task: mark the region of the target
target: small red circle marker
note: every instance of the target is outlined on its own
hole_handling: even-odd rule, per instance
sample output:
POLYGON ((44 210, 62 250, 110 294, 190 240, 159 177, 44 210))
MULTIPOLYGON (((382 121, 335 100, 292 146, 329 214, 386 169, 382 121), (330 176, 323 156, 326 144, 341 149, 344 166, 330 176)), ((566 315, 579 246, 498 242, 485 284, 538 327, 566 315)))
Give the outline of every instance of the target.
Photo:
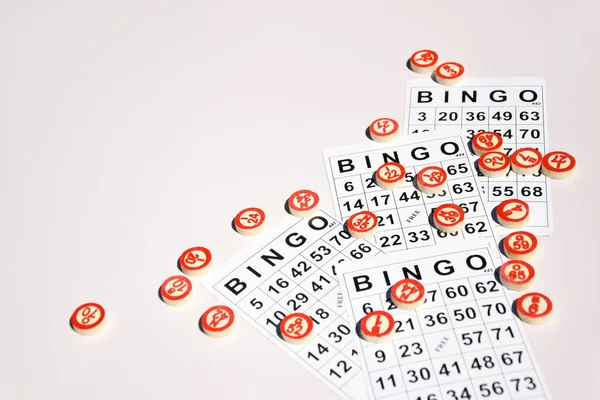
POLYGON ((455 85, 459 83, 463 80, 464 76, 464 67, 460 64, 456 62, 446 62, 438 66, 435 72, 435 81, 440 84, 447 86, 455 85))
POLYGON ((209 271, 212 265, 212 254, 206 247, 192 247, 183 252, 179 259, 179 265, 181 269, 186 275, 193 276, 198 276, 204 274, 209 271))
POLYGON ((450 233, 458 232, 463 226, 465 222, 465 215, 464 211, 459 205, 448 203, 436 207, 433 213, 433 221, 436 228, 441 232, 450 233))
POLYGON ((489 151, 495 151, 501 148, 503 144, 503 140, 499 133, 491 132, 486 131, 477 133, 472 139, 472 149, 476 155, 480 156, 489 151))
POLYGON ((161 286, 160 293, 163 301, 167 304, 173 306, 179 306, 185 304, 191 296, 192 285, 190 280, 186 277, 181 275, 175 275, 177 276, 172 276, 166 279, 161 286))
POLYGON ((559 151, 555 151, 547 154, 543 157, 541 170, 544 175, 553 179, 566 179, 572 176, 575 171, 576 161, 574 157, 566 152, 559 151))
POLYGON ((507 155, 501 152, 495 151, 491 151, 483 154, 478 160, 479 171, 485 176, 489 178, 498 178, 505 177, 509 173, 511 164, 509 159, 507 155))
POLYGON ((347 223, 347 229, 350 234, 355 238, 363 239, 371 237, 377 229, 378 219, 376 215, 372 212, 368 211, 361 211, 350 216, 347 223))
POLYGON ((498 222, 503 226, 510 229, 519 229, 525 227, 529 221, 530 215, 529 205, 524 201, 517 199, 508 199, 501 202, 497 207, 497 214, 498 222))
POLYGON ((414 310, 424 303, 425 299, 425 288, 418 280, 406 278, 399 281, 392 286, 390 293, 391 301, 399 308, 405 310, 414 310))
POLYGON ((226 336, 233 330, 235 317, 232 309, 224 305, 219 305, 208 308, 202 316, 200 322, 202 330, 205 334, 212 337, 219 338, 226 336))
POLYGON ((501 284, 509 289, 518 291, 527 289, 531 284, 535 276, 535 271, 532 265, 524 261, 516 260, 511 260, 504 263, 499 270, 499 276, 501 284))
POLYGON ((379 167, 376 172, 375 176, 377 185, 382 188, 391 190, 396 188, 400 186, 404 183, 406 172, 404 167, 400 163, 392 162, 388 162, 379 167))
POLYGON ((302 313, 293 313, 286 316, 280 323, 280 329, 281 335, 285 341, 294 344, 302 344, 310 341, 313 335, 314 327, 313 320, 308 316, 302 313))
POLYGON ((300 190, 295 192, 289 197, 288 202, 288 207, 291 214, 297 217, 302 218, 314 215, 316 213, 319 211, 319 198, 318 194, 312 191, 308 190, 300 190))
POLYGON ((372 343, 382 343, 391 339, 394 326, 394 319, 390 313, 383 311, 372 311, 362 318, 360 325, 360 333, 362 338, 366 341, 372 343))
POLYGON ((430 194, 434 194, 441 193, 444 189, 446 183, 447 177, 447 173, 443 168, 435 166, 428 166, 419 171, 417 175, 417 185, 420 191, 424 193, 430 194))
POLYGON ((534 148, 527 147, 518 149, 510 157, 512 169, 515 173, 522 175, 531 175, 536 173, 540 170, 542 162, 542 154, 538 150, 534 148))
POLYGON ((536 236, 526 231, 518 231, 510 234, 503 239, 503 247, 506 255, 509 259, 516 260, 523 260, 525 261, 530 260, 534 256, 537 249, 538 242, 536 236))
POLYGON ((80 305, 73 313, 70 321, 73 329, 78 333, 85 336, 90 336, 99 332, 103 328, 105 319, 105 310, 100 304, 91 302, 80 305))
POLYGON ((389 142, 395 139, 400 136, 399 125, 397 121, 393 119, 389 118, 379 118, 371 123, 369 130, 369 135, 372 140, 376 142, 384 143, 389 142))
POLYGON ((250 207, 242 210, 236 216, 234 220, 235 227, 237 232, 245 236, 250 236, 255 235, 263 231, 265 227, 265 215, 264 211, 259 208, 254 207, 250 207))
POLYGON ((439 59, 438 55, 435 51, 427 49, 422 49, 424 50, 419 50, 412 55, 410 59, 410 66, 412 71, 420 74, 432 72, 435 68, 439 59))
POLYGON ((546 295, 535 292, 522 295, 516 302, 517 313, 521 320, 530 324, 542 324, 548 321, 551 317, 553 306, 552 302, 546 295))

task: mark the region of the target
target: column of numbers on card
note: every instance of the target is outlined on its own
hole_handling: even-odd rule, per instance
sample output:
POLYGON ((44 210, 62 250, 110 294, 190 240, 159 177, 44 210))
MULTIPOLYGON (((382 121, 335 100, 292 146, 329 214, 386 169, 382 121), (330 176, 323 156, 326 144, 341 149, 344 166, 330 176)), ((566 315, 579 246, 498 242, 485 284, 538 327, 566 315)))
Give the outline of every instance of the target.
POLYGON ((361 341, 372 391, 377 399, 395 398, 440 400, 469 399, 515 399, 540 397, 544 395, 538 378, 511 311, 509 302, 504 291, 491 275, 474 278, 468 278, 425 285, 426 301, 417 311, 399 311, 389 299, 387 294, 373 295, 352 301, 352 313, 359 319, 374 309, 386 310, 392 314, 395 320, 394 335, 390 342, 383 344, 372 344, 361 341))

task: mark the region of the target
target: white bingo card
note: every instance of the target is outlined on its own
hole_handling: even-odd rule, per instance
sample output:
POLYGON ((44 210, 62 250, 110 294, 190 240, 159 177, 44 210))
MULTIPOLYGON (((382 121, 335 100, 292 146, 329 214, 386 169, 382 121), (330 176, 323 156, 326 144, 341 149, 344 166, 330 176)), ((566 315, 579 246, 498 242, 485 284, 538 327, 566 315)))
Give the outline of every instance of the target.
POLYGON ((366 395, 363 381, 352 336, 353 329, 346 319, 346 312, 340 295, 336 268, 355 259, 368 259, 381 252, 374 244, 352 238, 344 229, 342 224, 332 216, 320 210, 316 215, 302 219, 288 216, 276 227, 266 230, 243 251, 211 273, 202 283, 208 290, 232 305, 234 312, 247 320, 274 343, 344 398, 363 399, 366 395), (279 323, 285 316, 295 312, 304 313, 313 319, 315 336, 306 344, 298 345, 286 343, 278 334, 279 323))
MULTIPOLYGON (((460 133, 468 140, 480 131, 490 131, 499 133, 503 140, 502 149, 509 157, 515 149, 529 147, 538 149, 543 155, 550 151, 547 132, 546 87, 544 79, 540 78, 469 78, 459 86, 449 87, 441 86, 430 79, 412 79, 407 82, 406 90, 404 131, 407 135, 443 130, 460 133)), ((493 208, 502 201, 511 198, 517 198, 527 202, 530 207, 530 220, 526 228, 534 234, 545 236, 552 234, 553 226, 550 180, 539 172, 530 176, 519 175, 511 171, 506 178, 488 178, 477 172, 484 192, 484 198, 493 208)), ((499 229, 501 233, 507 233, 505 229, 495 222, 494 227, 499 229)), ((473 162, 479 157, 469 151, 470 158, 473 162)))
POLYGON ((382 310, 391 314, 393 321, 392 337, 384 343, 372 344, 355 335, 355 339, 370 399, 428 400, 487 399, 550 399, 550 393, 524 334, 521 321, 511 312, 511 300, 506 290, 495 279, 491 256, 485 242, 475 240, 459 242, 452 246, 438 246, 379 256, 368 262, 352 262, 339 271, 340 285, 351 323, 355 325, 371 310, 382 310), (399 310, 390 299, 389 288, 398 281, 407 278, 415 279, 423 284, 426 302, 414 311, 399 310))
POLYGON ((496 257, 500 256, 497 246, 498 241, 491 227, 493 223, 490 213, 486 210, 476 178, 476 172, 468 157, 467 140, 457 134, 428 134, 402 137, 390 144, 366 143, 329 149, 324 152, 325 163, 336 214, 344 220, 358 211, 369 210, 378 216, 378 227, 374 240, 386 253, 477 237, 487 238, 496 257), (465 212, 465 225, 459 232, 448 234, 437 230, 431 224, 431 215, 434 208, 445 203, 458 204, 465 212), (427 166, 437 166, 443 168, 448 175, 446 188, 440 194, 424 194, 414 185, 418 171, 427 166), (389 161, 400 162, 406 169, 405 183, 397 189, 385 190, 375 184, 374 174, 378 167, 389 161))

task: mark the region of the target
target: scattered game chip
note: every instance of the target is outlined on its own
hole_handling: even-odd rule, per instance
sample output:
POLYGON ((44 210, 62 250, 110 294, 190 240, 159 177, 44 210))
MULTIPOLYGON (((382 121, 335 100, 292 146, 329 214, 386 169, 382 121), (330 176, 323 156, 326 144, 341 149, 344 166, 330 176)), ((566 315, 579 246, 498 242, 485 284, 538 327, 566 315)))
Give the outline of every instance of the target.
POLYGON ((315 213, 319 211, 319 198, 318 194, 312 191, 308 190, 300 190, 295 192, 289 197, 288 202, 288 206, 291 214, 297 217, 302 218, 314 215, 315 213))
POLYGON ((91 302, 79 306, 73 313, 70 320, 72 328, 78 333, 85 336, 90 336, 97 333, 103 328, 105 319, 105 309, 99 304, 91 302))
POLYGON ((463 209, 456 204, 448 203, 436 207, 433 213, 433 221, 436 228, 441 232, 450 233, 458 232, 463 226, 465 222, 465 214, 463 209))
POLYGON ((424 303, 425 299, 425 290, 423 285, 418 280, 406 278, 399 281, 393 285, 390 291, 390 297, 393 303, 399 308, 405 310, 414 310, 424 303))
POLYGON ((535 271, 532 265, 524 261, 516 260, 511 260, 506 262, 500 267, 499 273, 500 283, 509 289, 518 291, 527 289, 531 284, 535 275, 535 271))
POLYGON ((410 66, 412 71, 420 74, 424 73, 428 73, 432 72, 435 68, 437 64, 438 60, 438 55, 435 51, 431 50, 424 49, 416 52, 411 56, 410 61, 410 66))
POLYGON ((536 173, 540 170, 542 161, 542 154, 538 150, 534 148, 527 147, 518 149, 511 155, 511 166, 513 171, 518 174, 523 175, 532 175, 536 173))
POLYGON ((498 221, 504 227, 511 229, 517 229, 525 227, 529 221, 530 216, 529 205, 524 201, 517 199, 508 199, 503 201, 498 205, 496 210, 498 221))
POLYGON ((369 211, 361 211, 350 216, 347 223, 347 229, 351 236, 355 238, 362 239, 371 237, 375 232, 377 228, 378 222, 377 216, 373 213, 369 211))
POLYGON ((503 239, 503 247, 506 255, 509 259, 516 260, 530 260, 534 256, 537 249, 538 242, 536 236, 526 231, 518 231, 510 234, 503 239))
POLYGON ((312 319, 308 316, 302 313, 293 313, 286 316, 280 323, 280 332, 284 340, 292 344, 301 344, 306 343, 312 339, 314 323, 312 319))
POLYGON ((447 62, 438 66, 435 72, 435 81, 440 84, 447 86, 451 86, 459 84, 463 80, 464 68, 461 64, 454 62, 447 62))
POLYGON ((404 183, 405 175, 406 175, 405 168, 401 164, 394 162, 388 162, 379 167, 376 172, 375 176, 377 185, 384 189, 394 189, 400 186, 404 183))
POLYGON ((394 326, 394 319, 390 313, 383 311, 372 311, 362 318, 360 325, 360 333, 362 338, 366 341, 372 343, 382 343, 391 339, 394 326))
POLYGON ((543 157, 541 170, 544 175, 553 179, 566 179, 570 177, 574 174, 576 163, 575 158, 566 152, 559 151, 555 151, 547 154, 543 157))
POLYGON ((210 308, 202 315, 200 322, 202 331, 210 337, 219 338, 226 336, 233 330, 234 316, 232 309, 224 305, 218 305, 210 308))
POLYGON ((495 151, 491 151, 483 154, 478 160, 479 171, 485 176, 489 178, 498 178, 505 177, 509 173, 511 165, 510 160, 507 155, 501 152, 495 151))
POLYGON ((442 168, 435 166, 428 166, 419 171, 417 175, 417 185, 420 191, 424 193, 431 194, 436 194, 442 192, 446 183, 447 177, 446 171, 442 168))
POLYGON ((473 151, 476 155, 480 156, 489 151, 495 151, 501 148, 503 144, 503 140, 500 134, 493 132, 480 132, 473 136, 471 144, 473 151))
POLYGON ((393 119, 389 118, 379 118, 371 123, 369 130, 369 135, 372 140, 376 142, 383 143, 389 142, 395 139, 400 136, 399 126, 398 122, 393 119))
POLYGON ((180 275, 167 278, 161 286, 160 293, 163 301, 167 304, 173 306, 179 306, 185 304, 191 296, 192 285, 190 280, 187 277, 180 275))
POLYGON ((265 227, 264 220, 265 222, 265 213, 261 209, 254 207, 250 207, 252 208, 247 208, 239 212, 236 216, 234 220, 235 227, 237 232, 245 236, 249 236, 256 235, 263 231, 265 227))
POLYGON ((199 276, 209 271, 211 267, 212 256, 210 251, 204 247, 192 247, 183 252, 179 259, 179 265, 181 269, 186 275, 193 276, 199 276))
POLYGON ((531 324, 542 324, 548 321, 551 317, 553 306, 552 301, 546 296, 540 293, 533 292, 524 295, 517 299, 516 304, 517 314, 522 321, 531 324))

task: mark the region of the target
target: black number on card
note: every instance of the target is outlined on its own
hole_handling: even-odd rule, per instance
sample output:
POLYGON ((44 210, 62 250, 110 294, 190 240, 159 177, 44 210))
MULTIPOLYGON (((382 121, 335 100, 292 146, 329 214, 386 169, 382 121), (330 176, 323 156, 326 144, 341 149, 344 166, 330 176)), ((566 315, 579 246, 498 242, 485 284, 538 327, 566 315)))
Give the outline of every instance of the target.
POLYGON ((401 358, 405 358, 410 357, 414 355, 419 355, 423 353, 423 350, 420 343, 418 342, 413 342, 410 346, 408 345, 401 345, 398 347, 400 351, 401 357, 401 358))
MULTIPOLYGON (((535 390, 537 386, 534 381, 532 377, 526 377, 522 379, 526 384, 525 388, 528 390, 535 390)), ((509 380, 515 384, 515 391, 518 392, 520 391, 520 383, 521 379, 519 378, 514 378, 509 380)))
POLYGON ((424 112, 419 112, 418 115, 418 121, 425 121, 426 119, 426 113, 424 112))
POLYGON ((473 332, 463 333, 461 336, 462 341, 465 346, 469 346, 475 343, 481 343, 482 331, 475 331, 473 332))
POLYGON ((382 363, 385 362, 386 358, 385 352, 382 350, 377 350, 374 355, 375 355, 376 358, 378 363, 382 363))
POLYGON ((452 373, 452 369, 455 369, 457 374, 461 374, 460 368, 458 362, 454 361, 449 368, 446 363, 442 364, 442 365, 439 372, 440 374, 448 376, 452 373))
POLYGON ((471 212, 469 211, 476 212, 477 210, 478 201, 471 201, 473 202, 464 203, 460 203, 459 205, 463 210, 466 213, 471 212))
POLYGON ((453 185, 452 188, 453 193, 458 194, 460 194, 464 192, 468 193, 473 191, 474 189, 473 185, 469 182, 463 182, 462 184, 458 183, 453 185))
POLYGON ((438 120, 439 121, 457 121, 458 117, 458 113, 456 112, 440 112, 440 116, 438 120))
POLYGON ((446 288, 445 293, 448 298, 453 299, 457 297, 457 296, 464 297, 468 296, 469 292, 466 286, 464 285, 460 285, 455 288, 451 286, 450 286, 446 288))
MULTIPOLYGON (((329 351, 328 347, 325 346, 320 343, 317 344, 318 355, 321 355, 329 351)), ((308 359, 312 358, 316 360, 317 361, 319 361, 319 357, 311 352, 309 351, 307 355, 308 359)))
POLYGON ((490 387, 488 383, 486 383, 479 385, 479 390, 483 398, 484 397, 489 397, 492 393, 492 392, 496 395, 501 395, 505 392, 500 382, 493 382, 490 387))
POLYGON ((493 304, 485 304, 481 306, 486 310, 487 316, 491 316, 493 310, 497 313, 502 315, 506 314, 507 310, 506 306, 502 303, 497 303, 493 304))
POLYGON ((540 130, 536 129, 519 129, 519 130, 521 133, 521 139, 525 139, 528 134, 533 139, 539 139, 541 135, 540 130))
POLYGON ((358 249, 354 249, 350 251, 350 255, 354 258, 356 259, 360 259, 363 257, 363 253, 368 253, 372 250, 371 247, 364 243, 362 243, 358 245, 358 249))
POLYGON ((386 217, 378 216, 377 215, 378 221, 378 226, 385 226, 385 220, 387 219, 392 226, 394 223, 392 214, 388 214, 386 217))
POLYGON ((448 323, 448 319, 443 311, 434 316, 428 314, 423 317, 427 320, 426 326, 431 327, 435 326, 436 322, 441 325, 448 323))
POLYGON ((372 188, 376 187, 376 185, 375 181, 371 178, 366 178, 367 185, 366 188, 372 188))
POLYGON ((335 241, 339 247, 340 245, 341 247, 341 242, 338 236, 345 240, 347 240, 351 238, 351 235, 347 232, 344 230, 339 231, 337 234, 330 238, 329 239, 330 243, 331 241, 335 241))
POLYGON ((491 356, 483 356, 480 362, 478 357, 475 357, 471 365, 471 368, 480 370, 483 368, 490 369, 494 368, 495 364, 491 356))
POLYGON ((401 236, 398 234, 394 234, 389 236, 382 236, 380 237, 381 243, 380 247, 381 246, 382 248, 400 245, 402 245, 401 236))
POLYGON ((487 232, 486 223, 482 221, 478 221, 480 222, 473 223, 469 223, 465 224, 464 228, 467 233, 472 234, 476 232, 478 233, 487 232))
POLYGON ((477 316, 475 309, 474 310, 472 307, 468 307, 464 309, 464 313, 462 309, 455 309, 453 314, 455 319, 460 322, 461 321, 465 320, 465 318, 471 319, 475 319, 477 316))
POLYGON ((475 285, 475 289, 478 293, 482 294, 499 292, 501 290, 496 286, 498 286, 497 282, 493 280, 490 280, 486 282, 477 282, 475 285))
POLYGON ((415 330, 414 325, 411 318, 408 318, 404 324, 403 325, 402 321, 395 321, 395 325, 396 329, 395 332, 398 333, 404 332, 406 330, 405 329, 401 327, 404 325, 408 325, 410 326, 410 330, 415 330))
POLYGON ((255 298, 253 298, 250 302, 251 305, 257 309, 261 309, 263 307, 263 303, 255 298))
POLYGON ((428 231, 426 230, 422 230, 417 233, 418 232, 408 232, 408 236, 410 237, 409 242, 414 243, 420 240, 422 241, 426 241, 430 239, 430 236, 428 231))
POLYGON ((508 111, 505 111, 501 113, 499 110, 498 112, 494 113, 492 117, 492 119, 499 121, 502 120, 506 121, 510 121, 512 118, 512 112, 508 111))
POLYGON ((389 381, 392 387, 396 387, 395 379, 393 374, 392 374, 384 380, 383 377, 378 378, 376 381, 381 387, 382 390, 385 390, 385 385, 388 384, 384 381, 389 381))
POLYGON ((478 121, 485 121, 486 117, 486 116, 485 112, 479 112, 475 113, 470 111, 468 112, 466 112, 466 120, 469 121, 474 121, 475 119, 478 121))
POLYGON ((540 117, 539 112, 535 111, 529 111, 531 112, 526 111, 522 111, 519 115, 519 119, 523 121, 532 120, 532 121, 536 121, 540 119, 540 117))
POLYGON ((465 163, 461 163, 456 166, 452 165, 449 165, 446 169, 447 173, 451 175, 455 175, 458 173, 467 173, 468 169, 465 163))
POLYGON ((446 392, 450 397, 451 395, 451 400, 458 400, 465 399, 470 400, 472 397, 467 387, 464 387, 460 394, 459 398, 458 395, 456 391, 451 389, 446 392))
POLYGON ((523 186, 520 191, 522 196, 524 197, 528 197, 532 195, 536 197, 540 197, 543 196, 542 188, 537 186, 531 187, 527 186, 523 186))
POLYGON ((304 261, 299 261, 297 267, 298 265, 298 269, 294 268, 292 268, 292 276, 295 277, 302 276, 303 272, 308 272, 312 267, 313 266, 309 265, 304 261))
POLYGON ((407 373, 409 377, 408 381, 411 383, 415 383, 420 380, 428 380, 431 378, 431 374, 428 368, 424 367, 423 367, 418 370, 408 370, 407 373))
MULTIPOLYGON (((276 281, 276 285, 280 287, 278 288, 286 288, 289 286, 289 282, 282 278, 278 278, 276 281)), ((272 291, 278 294, 280 293, 278 289, 275 286, 271 285, 268 287, 268 291, 272 291)))
MULTIPOLYGON (((390 195, 388 194, 382 194, 384 195, 380 195, 380 196, 382 200, 382 205, 387 205, 390 195)), ((376 207, 378 207, 380 201, 378 196, 375 196, 370 199, 373 203, 374 203, 376 207)))
MULTIPOLYGON (((352 368, 351 366, 348 366, 346 361, 342 360, 341 360, 336 364, 337 368, 341 368, 341 373, 344 374, 348 373, 352 368)), ((335 376, 339 378, 343 377, 337 371, 332 368, 331 368, 329 374, 330 372, 330 376, 335 376)))
POLYGON ((296 311, 300 309, 302 305, 303 304, 307 303, 309 299, 307 295, 303 293, 297 293, 294 299, 292 299, 288 300, 287 305, 292 307, 293 311, 296 311))
POLYGON ((508 366, 515 364, 513 363, 520 364, 522 363, 522 356, 523 352, 521 351, 511 351, 513 352, 502 353, 501 355, 501 359, 502 363, 508 366))
POLYGON ((404 192, 399 196, 398 200, 407 202, 411 200, 420 200, 420 196, 418 191, 416 190, 412 192, 410 196, 406 193, 408 192, 404 192))
POLYGON ((353 209, 357 209, 355 208, 362 209, 364 206, 361 200, 361 199, 358 199, 354 204, 354 205, 352 208, 349 201, 345 201, 347 202, 343 203, 343 206, 347 208, 348 211, 350 211, 353 209))
POLYGON ((274 312, 273 316, 276 320, 278 322, 275 322, 269 318, 266 320, 267 324, 270 324, 276 327, 276 328, 279 327, 279 323, 285 318, 285 314, 279 310, 274 312))
POLYGON ((329 333, 328 336, 329 337, 333 339, 335 343, 337 343, 341 342, 343 338, 341 335, 349 335, 351 331, 349 327, 343 324, 340 324, 337 328, 337 330, 335 330, 329 333))
POLYGON ((495 334, 495 340, 499 341, 502 335, 502 333, 506 332, 506 334, 513 338, 515 337, 511 327, 509 326, 502 330, 502 328, 492 328, 491 331, 493 331, 495 334))

